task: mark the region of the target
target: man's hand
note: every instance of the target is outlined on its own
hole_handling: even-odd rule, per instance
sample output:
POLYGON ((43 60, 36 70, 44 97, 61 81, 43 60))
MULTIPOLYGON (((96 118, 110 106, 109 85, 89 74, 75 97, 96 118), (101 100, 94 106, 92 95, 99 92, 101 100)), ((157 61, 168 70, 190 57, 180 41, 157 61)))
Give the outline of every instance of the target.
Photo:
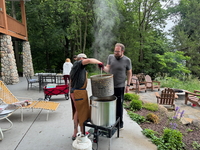
POLYGON ((103 71, 104 70, 104 66, 103 63, 99 63, 98 66, 101 70, 101 67, 103 71))

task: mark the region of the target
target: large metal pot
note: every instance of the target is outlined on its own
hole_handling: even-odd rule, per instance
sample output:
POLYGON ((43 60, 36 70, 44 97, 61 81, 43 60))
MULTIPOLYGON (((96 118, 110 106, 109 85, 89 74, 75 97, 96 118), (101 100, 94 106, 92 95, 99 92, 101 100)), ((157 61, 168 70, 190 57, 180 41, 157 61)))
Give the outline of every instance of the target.
POLYGON ((91 122, 96 125, 101 126, 112 126, 116 121, 116 100, 117 100, 116 96, 112 96, 100 98, 92 96, 90 97, 91 103, 91 122))
POLYGON ((92 94, 93 96, 98 97, 103 97, 112 96, 114 93, 114 88, 113 75, 111 74, 107 74, 105 75, 96 75, 89 77, 91 78, 92 94))

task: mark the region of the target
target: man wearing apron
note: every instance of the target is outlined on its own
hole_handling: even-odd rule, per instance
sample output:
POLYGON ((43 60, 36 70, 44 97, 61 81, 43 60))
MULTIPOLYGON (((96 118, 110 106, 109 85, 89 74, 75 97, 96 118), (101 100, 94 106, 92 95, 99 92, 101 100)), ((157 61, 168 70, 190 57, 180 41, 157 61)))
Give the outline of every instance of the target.
POLYGON ((96 59, 92 58, 87 58, 87 57, 84 53, 77 55, 77 60, 73 65, 70 75, 71 79, 71 85, 70 94, 72 105, 73 116, 74 122, 74 132, 72 136, 72 140, 75 140, 76 136, 76 135, 78 132, 78 126, 79 124, 82 134, 83 132, 83 124, 90 116, 90 110, 89 106, 88 97, 86 89, 87 85, 87 73, 85 69, 86 65, 89 64, 97 64, 100 66, 98 67, 103 67, 103 63, 96 59))

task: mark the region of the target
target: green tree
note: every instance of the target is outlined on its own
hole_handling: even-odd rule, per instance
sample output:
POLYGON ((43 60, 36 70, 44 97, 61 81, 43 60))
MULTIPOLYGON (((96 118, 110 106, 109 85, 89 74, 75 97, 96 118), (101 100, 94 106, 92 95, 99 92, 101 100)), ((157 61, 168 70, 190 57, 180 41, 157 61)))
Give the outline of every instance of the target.
POLYGON ((156 67, 155 69, 156 64, 155 53, 163 54, 167 50, 166 43, 166 38, 162 32, 161 28, 163 28, 165 24, 165 20, 167 16, 166 11, 161 5, 159 0, 135 0, 137 1, 125 0, 125 7, 122 11, 124 18, 123 22, 120 28, 120 35, 119 40, 128 45, 126 48, 127 52, 126 53, 131 59, 133 62, 133 67, 134 73, 142 72, 147 73, 151 75, 156 73, 156 67))
POLYGON ((173 39, 174 49, 176 50, 185 52, 185 55, 191 57, 191 59, 187 61, 187 67, 191 70, 192 74, 199 76, 200 76, 200 67, 199 69, 200 61, 200 47, 199 43, 200 37, 200 31, 199 27, 200 19, 200 1, 198 0, 189 0, 191 1, 185 0, 180 0, 180 3, 176 6, 173 7, 169 9, 169 11, 173 16, 177 16, 177 18, 175 21, 176 24, 172 31, 173 39))
POLYGON ((68 0, 70 1, 62 0, 35 0, 25 4, 26 6, 27 18, 28 26, 29 40, 31 44, 31 48, 32 52, 34 65, 36 70, 52 69, 56 66, 56 70, 62 69, 62 65, 66 57, 73 59, 73 55, 77 54, 81 52, 88 53, 91 53, 87 50, 91 47, 91 42, 87 35, 91 35, 90 30, 91 26, 92 6, 92 1, 84 0, 86 1, 74 0, 68 0))
POLYGON ((162 7, 159 0, 137 0, 133 1, 129 0, 101 0, 103 1, 93 0, 36 0, 25 3, 26 5, 29 39, 32 52, 34 65, 36 70, 42 70, 46 68, 50 69, 55 66, 57 70, 62 68, 62 64, 67 56, 72 59, 73 55, 82 52, 86 53, 90 57, 94 57, 106 62, 108 54, 113 52, 114 43, 119 42, 123 43, 126 47, 125 53, 132 61, 134 73, 144 72, 151 75, 156 73, 158 70, 155 54, 163 54, 167 49, 166 39, 161 29, 157 27, 164 27, 165 24, 166 12, 162 7))
POLYGON ((174 52, 168 52, 164 53, 164 55, 157 54, 156 56, 158 61, 160 72, 161 76, 166 77, 164 76, 176 77, 180 77, 190 73, 190 71, 186 66, 186 61, 187 61, 191 58, 187 56, 184 56, 184 52, 178 51, 174 52))

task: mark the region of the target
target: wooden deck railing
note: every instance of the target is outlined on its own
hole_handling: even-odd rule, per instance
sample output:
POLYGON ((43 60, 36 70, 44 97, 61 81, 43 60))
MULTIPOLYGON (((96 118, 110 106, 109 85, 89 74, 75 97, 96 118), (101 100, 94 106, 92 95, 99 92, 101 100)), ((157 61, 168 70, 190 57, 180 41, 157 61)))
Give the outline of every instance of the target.
POLYGON ((1 28, 5 27, 5 25, 3 21, 3 13, 4 12, 0 11, 0 27, 3 27, 1 28))
POLYGON ((7 21, 8 29, 6 29, 5 22, 2 20, 4 20, 3 17, 3 13, 4 12, 0 11, 0 29, 2 30, 0 30, 2 33, 10 35, 15 37, 18 38, 25 40, 27 40, 26 33, 26 29, 25 25, 11 17, 12 16, 7 15, 7 21))
POLYGON ((17 34, 19 34, 23 36, 26 36, 26 32, 25 25, 24 25, 10 16, 8 15, 7 15, 8 29, 9 30, 15 32, 17 34))

